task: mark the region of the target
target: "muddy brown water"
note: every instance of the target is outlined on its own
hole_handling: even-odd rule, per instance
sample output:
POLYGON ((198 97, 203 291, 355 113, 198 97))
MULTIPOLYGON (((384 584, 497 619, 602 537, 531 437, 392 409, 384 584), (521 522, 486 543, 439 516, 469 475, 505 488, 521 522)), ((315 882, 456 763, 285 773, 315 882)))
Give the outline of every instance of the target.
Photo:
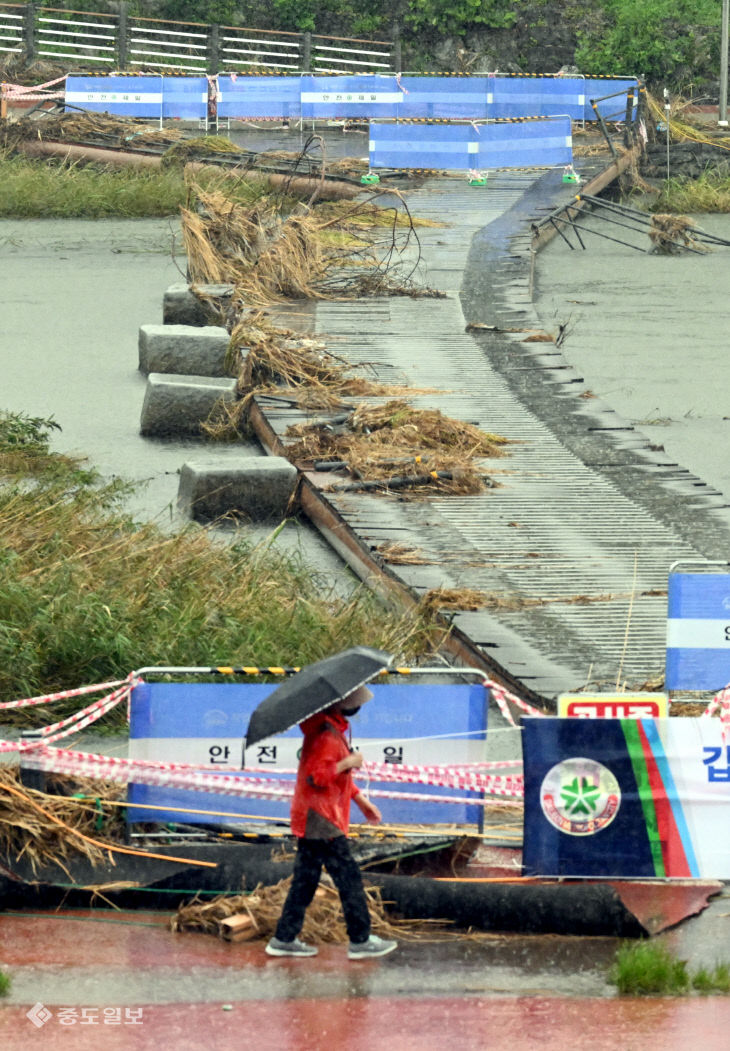
MULTIPOLYGON (((674 461, 730 498, 730 356, 727 349, 730 320, 730 246, 718 246, 706 254, 648 255, 649 239, 593 218, 585 223, 593 233, 581 232, 586 247, 572 250, 558 237, 537 257, 535 305, 546 330, 555 331, 560 323, 568 326, 562 353, 584 379, 586 387, 639 429, 654 446, 662 446, 674 461), (606 240, 605 234, 630 241, 635 249, 606 240)), ((730 241, 730 215, 699 215, 692 218, 703 229, 730 241)))

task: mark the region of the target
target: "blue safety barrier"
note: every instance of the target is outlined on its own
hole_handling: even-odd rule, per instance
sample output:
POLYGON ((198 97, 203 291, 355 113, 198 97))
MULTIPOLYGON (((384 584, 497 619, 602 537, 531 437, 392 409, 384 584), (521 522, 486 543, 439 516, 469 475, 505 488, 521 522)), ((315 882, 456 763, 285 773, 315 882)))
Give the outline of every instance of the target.
MULTIPOLYGON (((275 689, 276 685, 216 683, 142 683, 131 692, 129 758, 188 763, 228 776, 265 776, 275 769, 295 768, 303 735, 298 727, 254 745, 246 751, 246 770, 240 770, 242 744, 252 710, 275 689)), ((375 696, 352 721, 353 744, 362 751, 366 761, 430 765, 478 761, 484 754, 488 694, 480 684, 393 685, 377 684, 370 686, 375 696)), ((139 784, 129 784, 127 820, 215 824, 246 823, 246 815, 258 815, 279 820, 288 818, 289 802, 139 784), (177 810, 208 810, 210 814, 185 813, 177 810)), ((481 807, 460 803, 417 802, 407 799, 375 799, 387 823, 480 823, 481 807)), ((411 784, 374 783, 370 785, 399 793, 479 799, 478 793, 411 784)), ((358 808, 352 807, 353 822, 361 818, 358 808)), ((365 778, 356 774, 357 782, 365 788, 365 778)))
POLYGON ((395 77, 377 75, 357 76, 306 76, 301 78, 301 117, 308 120, 322 119, 393 118, 401 116, 403 93, 399 88, 395 77))
POLYGON ((403 99, 398 116, 403 119, 485 119, 492 116, 490 99, 491 79, 486 77, 432 77, 404 76, 399 80, 403 93, 403 99))
POLYGON ((668 579, 668 611, 665 686, 668 690, 717 691, 730 683, 730 573, 705 573, 671 572, 668 579))
POLYGON ((66 81, 65 96, 66 109, 79 108, 95 112, 107 112, 114 115, 147 118, 173 118, 199 120, 207 114, 207 82, 204 77, 140 76, 85 77, 69 76, 66 81))
POLYGON ((247 76, 218 76, 218 85, 221 96, 218 106, 218 115, 223 118, 246 119, 285 119, 298 120, 301 115, 301 97, 300 77, 270 76, 263 77, 247 76))
POLYGON ((461 170, 478 170, 504 168, 550 167, 572 163, 571 121, 568 117, 529 122, 478 124, 372 124, 370 130, 370 168, 461 170))
POLYGON ((203 77, 172 77, 163 78, 163 117, 190 120, 199 120, 205 117, 207 112, 208 90, 207 80, 203 77))
POLYGON ((588 101, 585 78, 530 78, 522 79, 496 76, 490 79, 489 99, 489 116, 495 118, 519 118, 527 116, 550 116, 558 114, 568 114, 573 120, 596 119, 588 101))
POLYGON ((161 118, 163 109, 163 78, 159 76, 102 77, 69 75, 66 80, 65 89, 65 105, 67 110, 80 108, 92 112, 107 112, 115 115, 145 118, 161 118))
MULTIPOLYGON (((597 119, 589 100, 610 94, 615 96, 598 104, 599 113, 607 120, 624 120, 627 91, 637 87, 637 81, 629 78, 619 80, 549 77, 522 77, 478 76, 472 77, 363 75, 343 76, 219 76, 218 116, 231 119, 392 119, 473 120, 565 115, 580 121, 597 119)), ((201 119, 206 113, 207 84, 205 77, 71 77, 66 82, 66 103, 92 110, 148 117, 160 117, 160 90, 163 97, 163 117, 201 119)))

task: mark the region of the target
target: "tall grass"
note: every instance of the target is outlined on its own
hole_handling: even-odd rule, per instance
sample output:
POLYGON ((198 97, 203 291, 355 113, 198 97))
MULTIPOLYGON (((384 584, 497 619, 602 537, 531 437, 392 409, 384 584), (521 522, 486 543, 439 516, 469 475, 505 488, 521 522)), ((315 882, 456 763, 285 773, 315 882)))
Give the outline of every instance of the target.
POLYGON ((617 952, 616 959, 610 973, 610 981, 617 986, 619 992, 626 995, 671 995, 684 992, 689 988, 690 981, 685 962, 674 957, 664 945, 648 940, 622 944, 617 952))
POLYGON ((696 179, 673 178, 666 181, 659 195, 652 204, 652 211, 658 212, 694 213, 730 213, 730 176, 724 176, 716 172, 706 172, 696 179))
MULTIPOLYGON (((355 644, 375 645, 410 661, 433 646, 429 626, 418 617, 386 611, 364 587, 343 598, 328 581, 293 555, 279 553, 274 545, 253 547, 245 538, 226 545, 197 525, 170 536, 151 524, 135 524, 121 508, 122 485, 101 483, 83 462, 49 452, 43 421, 0 413, 0 698, 9 700, 120 677, 142 665, 254 665, 303 664, 355 644), (16 440, 25 425, 27 441, 16 440)), ((39 721, 38 709, 32 708, 18 718, 39 721)), ((54 705, 54 714, 79 706, 74 702, 64 708, 54 705)))
MULTIPOLYGON (((33 218, 144 218, 163 217, 176 214, 188 198, 188 187, 182 167, 168 166, 157 168, 109 168, 50 160, 36 160, 0 152, 0 217, 33 218)), ((199 170, 195 177, 197 183, 205 188, 214 188, 224 183, 227 196, 232 200, 248 202, 262 196, 262 187, 231 178, 219 171, 199 170)))
POLYGON ((675 995, 688 993, 693 989, 702 994, 730 992, 730 965, 720 961, 712 967, 702 966, 692 973, 688 968, 686 961, 677 958, 662 943, 647 940, 636 942, 625 942, 620 946, 608 979, 617 986, 619 993, 626 995, 675 995))
POLYGON ((8 994, 11 984, 11 980, 9 976, 4 972, 0 971, 0 996, 8 994))

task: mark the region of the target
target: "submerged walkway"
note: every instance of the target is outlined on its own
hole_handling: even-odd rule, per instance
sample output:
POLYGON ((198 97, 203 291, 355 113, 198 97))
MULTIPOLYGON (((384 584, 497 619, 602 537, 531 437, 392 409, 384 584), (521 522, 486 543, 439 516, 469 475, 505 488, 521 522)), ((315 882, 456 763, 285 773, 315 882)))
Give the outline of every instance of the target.
MULTIPOLYGON (((424 283, 447 293, 444 299, 393 298, 317 304, 315 329, 333 351, 354 364, 370 362, 379 381, 439 389, 437 394, 415 395, 412 402, 506 436, 512 443, 507 456, 484 464, 498 487, 476 496, 432 496, 426 501, 361 493, 325 493, 308 501, 305 509, 324 508, 320 524, 329 540, 364 578, 381 567, 385 581, 400 583, 415 598, 434 588, 470 588, 486 594, 490 608, 453 614, 454 629, 528 695, 546 698, 593 683, 606 691, 618 685, 638 689, 664 673, 667 571, 675 560, 724 557, 730 540, 730 511, 723 497, 649 447, 647 440, 607 406, 593 399, 554 343, 525 343, 525 333, 503 330, 540 328, 531 297, 531 223, 571 197, 575 188, 561 183, 560 171, 545 175, 506 173, 490 176, 488 189, 471 188, 462 180, 430 178, 406 195, 412 214, 447 222, 444 228, 420 230, 424 283), (386 565, 376 548, 392 541, 417 550, 419 565, 386 565), (468 323, 497 326, 502 332, 465 332, 468 323)), ((261 401, 260 436, 271 446, 286 446, 285 429, 307 418, 297 411, 261 401)), ((331 483, 327 476, 309 475, 309 492, 331 483)))

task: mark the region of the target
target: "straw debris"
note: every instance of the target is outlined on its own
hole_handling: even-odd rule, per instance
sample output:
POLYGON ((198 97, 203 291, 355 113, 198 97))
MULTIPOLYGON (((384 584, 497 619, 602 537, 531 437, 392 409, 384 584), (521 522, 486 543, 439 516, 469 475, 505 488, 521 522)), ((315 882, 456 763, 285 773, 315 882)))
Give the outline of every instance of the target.
POLYGON ((249 205, 235 204, 221 192, 209 192, 197 185, 192 185, 190 206, 181 210, 184 243, 188 258, 190 278, 193 283, 232 283, 243 301, 254 306, 265 306, 290 299, 339 299, 380 294, 435 294, 427 290, 418 290, 412 279, 420 257, 414 223, 405 207, 380 208, 369 202, 313 208, 303 204, 294 205, 284 218, 280 201, 264 197, 249 205))
MULTIPOLYGON (((316 422, 291 426, 285 434, 294 440, 287 448, 287 455, 303 470, 312 470, 317 461, 338 461, 346 465, 351 479, 362 488, 370 488, 369 482, 382 482, 381 490, 408 489, 411 496, 436 488, 441 491, 464 494, 482 492, 493 484, 484 474, 480 459, 502 455, 507 440, 501 436, 481 431, 476 426, 446 417, 438 410, 415 408, 402 399, 393 399, 377 407, 362 402, 335 427, 316 422)), ((341 483, 333 483, 332 488, 342 488, 341 483)))
POLYGON ((103 819, 103 835, 117 842, 122 838, 119 832, 123 819, 118 815, 109 823, 102 813, 97 799, 122 798, 120 786, 83 778, 63 781, 63 791, 81 793, 95 797, 89 801, 74 799, 71 795, 50 795, 27 788, 20 783, 18 766, 0 766, 0 849, 5 856, 28 859, 34 873, 45 864, 55 863, 66 869, 65 862, 80 854, 94 863, 109 859, 113 856, 74 832, 98 840, 100 835, 99 825, 103 819))
POLYGON ((683 216, 664 213, 657 213, 652 216, 651 224, 648 234, 653 246, 653 251, 662 254, 676 254, 686 248, 691 248, 698 251, 707 252, 709 248, 694 237, 692 232, 695 228, 695 224, 687 216, 683 216))
MULTIPOLYGON (((203 904, 197 899, 186 905, 181 905, 171 921, 172 932, 199 931, 224 937, 226 933, 221 921, 233 916, 247 916, 253 923, 256 938, 267 939, 273 935, 291 882, 291 877, 270 886, 258 885, 252 893, 219 897, 203 904)), ((328 880, 324 879, 320 883, 314 899, 307 911, 301 937, 307 942, 315 944, 347 943, 348 939, 338 893, 328 880)), ((418 923, 391 920, 386 915, 379 888, 365 883, 365 889, 373 932, 383 937, 417 938, 418 923)))

